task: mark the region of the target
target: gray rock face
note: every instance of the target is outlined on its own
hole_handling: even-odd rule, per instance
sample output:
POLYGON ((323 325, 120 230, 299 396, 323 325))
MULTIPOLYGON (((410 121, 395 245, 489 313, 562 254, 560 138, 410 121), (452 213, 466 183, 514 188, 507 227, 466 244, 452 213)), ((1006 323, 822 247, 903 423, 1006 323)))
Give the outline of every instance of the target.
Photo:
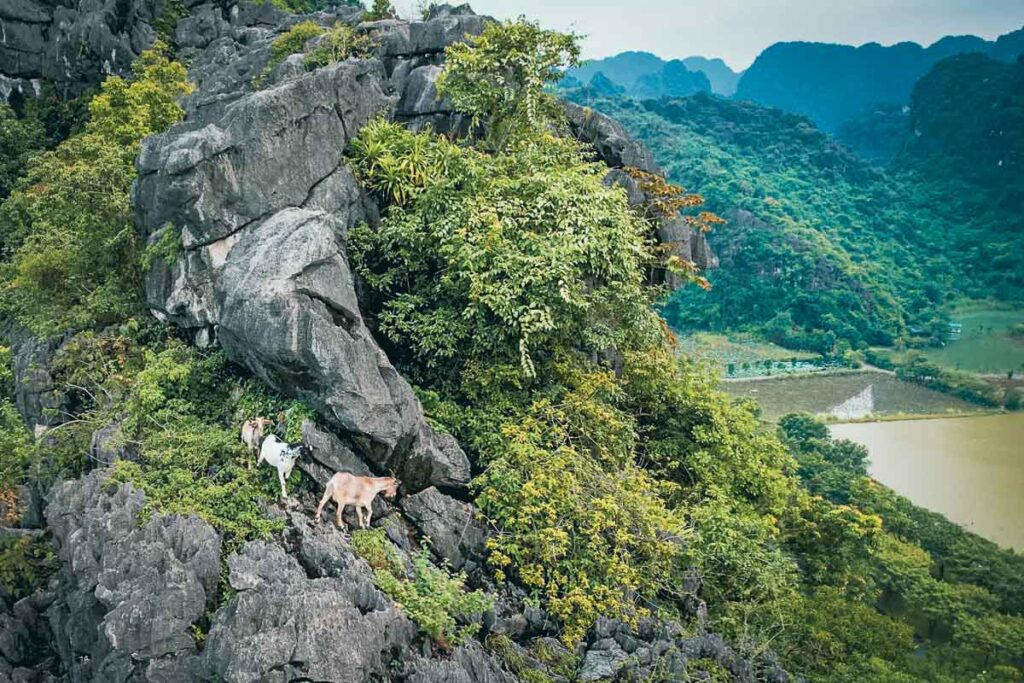
POLYGON ((136 449, 128 443, 124 435, 120 421, 114 421, 96 430, 92 435, 90 445, 90 457, 99 464, 109 466, 122 459, 133 459, 137 457, 136 449))
POLYGON ((480 571, 486 537, 486 527, 476 518, 473 506, 450 497, 431 487, 413 495, 402 498, 400 504, 403 511, 422 535, 429 538, 431 550, 440 558, 447 560, 456 571, 465 569, 471 577, 480 571))
POLYGON ((591 144, 599 157, 604 163, 613 168, 634 167, 650 173, 658 173, 659 169, 648 151, 639 143, 633 140, 618 122, 594 110, 567 102, 563 105, 572 133, 582 140, 591 144))
POLYGON ((197 653, 190 626, 202 618, 215 592, 219 575, 220 538, 207 523, 195 518, 156 516, 139 528, 138 515, 145 502, 143 494, 129 486, 110 483, 105 472, 99 470, 79 480, 58 485, 51 492, 46 515, 63 568, 58 575, 59 597, 45 612, 64 668, 74 680, 190 680, 197 653))
POLYGON ((711 660, 727 670, 734 681, 750 682, 764 680, 782 683, 791 679, 771 653, 759 655, 753 660, 745 658, 731 647, 717 634, 702 633, 693 637, 686 637, 678 624, 649 618, 642 619, 635 630, 620 621, 600 617, 589 634, 578 675, 579 681, 616 680, 649 680, 656 676, 671 680, 701 680, 706 674, 694 664, 694 660, 711 660))
POLYGON ((240 593, 214 617, 203 662, 212 679, 229 683, 274 680, 313 680, 357 683, 384 678, 390 663, 411 645, 417 628, 388 600, 372 586, 369 566, 353 557, 342 535, 324 524, 315 529, 299 519, 302 557, 310 573, 278 546, 255 542, 247 543, 240 552, 229 557, 230 583, 240 593))
POLYGON ((372 476, 371 471, 361 459, 333 433, 320 429, 313 421, 305 421, 302 426, 302 442, 311 448, 312 459, 301 458, 297 463, 299 468, 311 476, 320 486, 324 486, 335 472, 347 472, 364 476, 372 476))
POLYGON ((48 427, 62 423, 65 419, 60 413, 65 401, 64 393, 59 390, 53 378, 51 364, 57 344, 23 334, 16 336, 12 348, 12 366, 15 384, 14 391, 15 405, 24 422, 38 435, 48 427))
POLYGON ((578 680, 585 683, 594 681, 612 679, 629 657, 613 639, 603 639, 592 645, 585 655, 580 671, 578 680))
POLYGON ((514 683, 517 679, 501 668, 500 661, 488 653, 476 642, 470 641, 455 650, 450 659, 441 661, 422 659, 414 661, 410 666, 406 679, 407 683, 514 683))
POLYGON ((28 681, 32 682, 54 680, 49 674, 57 668, 48 650, 49 629, 43 614, 56 597, 52 591, 40 591, 15 603, 7 609, 0 598, 0 680, 28 681))
POLYGON ((118 0, 79 0, 75 2, 61 2, 34 0, 6 0, 0 6, 0 74, 17 79, 45 78, 56 83, 59 92, 74 96, 99 82, 105 74, 125 73, 136 56, 152 44, 157 35, 153 27, 164 11, 166 0, 138 0, 128 3, 118 0))

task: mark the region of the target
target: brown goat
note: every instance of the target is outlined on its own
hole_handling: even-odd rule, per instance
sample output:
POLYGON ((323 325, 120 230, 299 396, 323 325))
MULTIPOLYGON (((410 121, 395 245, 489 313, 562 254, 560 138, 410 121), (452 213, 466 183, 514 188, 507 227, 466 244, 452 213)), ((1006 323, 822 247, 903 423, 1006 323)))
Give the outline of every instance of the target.
MULTIPOLYGON (((248 448, 251 453, 255 453, 259 451, 263 440, 266 435, 266 430, 271 424, 271 420, 263 417, 258 417, 244 422, 241 429, 241 440, 248 448)), ((251 460, 249 465, 251 468, 251 460)))
POLYGON ((354 505, 361 528, 369 528, 372 512, 372 503, 377 494, 383 492, 386 497, 394 498, 400 483, 395 477, 365 477, 339 471, 327 482, 324 495, 316 511, 315 520, 319 522, 322 511, 329 500, 333 499, 337 506, 336 521, 338 526, 342 527, 342 512, 347 505, 354 505), (366 516, 365 524, 363 520, 364 511, 366 516))

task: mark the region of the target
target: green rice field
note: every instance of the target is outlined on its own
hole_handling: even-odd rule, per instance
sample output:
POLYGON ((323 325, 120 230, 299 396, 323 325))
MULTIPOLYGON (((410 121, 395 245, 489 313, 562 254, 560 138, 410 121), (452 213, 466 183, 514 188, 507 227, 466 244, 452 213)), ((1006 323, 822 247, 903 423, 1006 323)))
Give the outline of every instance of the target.
POLYGON ((1024 321, 1024 309, 1010 310, 981 310, 954 315, 952 320, 962 324, 962 337, 958 340, 952 341, 942 348, 927 351, 928 357, 936 363, 968 372, 988 374, 1005 374, 1012 371, 1016 374, 1024 374, 1024 337, 1010 334, 1013 326, 1024 321))

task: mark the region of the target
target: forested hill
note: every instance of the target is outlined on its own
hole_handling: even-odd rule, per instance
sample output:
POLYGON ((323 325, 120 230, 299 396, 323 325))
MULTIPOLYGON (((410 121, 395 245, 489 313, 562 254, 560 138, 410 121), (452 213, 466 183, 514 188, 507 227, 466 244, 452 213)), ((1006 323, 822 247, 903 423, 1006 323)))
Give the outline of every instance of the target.
POLYGON ((845 123, 863 114, 866 109, 883 104, 906 104, 915 83, 938 61, 959 54, 981 52, 1003 61, 1013 61, 1024 48, 1024 29, 1004 35, 995 41, 986 41, 975 36, 948 36, 927 47, 910 42, 887 46, 871 43, 856 47, 845 45, 805 42, 777 43, 765 49, 744 73, 738 85, 735 97, 777 107, 806 115, 826 131, 835 132, 845 123))
POLYGON ((1024 200, 1024 53, 1015 63, 1005 63, 980 54, 968 54, 948 59, 939 63, 917 83, 912 93, 909 124, 903 145, 894 165, 901 170, 914 169, 925 175, 961 180, 994 192, 992 201, 1007 208, 1018 208, 1024 200))
POLYGON ((804 118, 775 109, 701 94, 681 99, 639 102, 579 88, 568 95, 616 118, 648 146, 672 180, 705 197, 709 208, 727 219, 708 238, 720 259, 720 268, 707 274, 714 287, 709 293, 682 290, 671 299, 665 310, 669 321, 681 329, 752 329, 788 345, 827 353, 837 346, 892 343, 912 328, 941 335, 944 304, 955 296, 1020 298, 1022 286, 1007 268, 1019 274, 1020 233, 1009 228, 1014 216, 995 207, 979 207, 973 199, 948 197, 946 186, 930 171, 887 173, 858 158, 804 118), (982 231, 1001 216, 1001 239, 992 239, 982 231))

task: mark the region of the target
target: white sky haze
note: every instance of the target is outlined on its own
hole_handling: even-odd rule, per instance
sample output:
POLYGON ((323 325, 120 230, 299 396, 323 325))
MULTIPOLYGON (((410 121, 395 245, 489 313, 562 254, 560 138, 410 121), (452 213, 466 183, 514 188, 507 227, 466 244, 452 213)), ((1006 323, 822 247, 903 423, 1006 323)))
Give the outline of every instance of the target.
MULTIPOLYGON (((585 58, 599 58, 629 50, 649 51, 667 59, 698 55, 723 58, 733 69, 745 69, 762 50, 774 42, 800 40, 858 45, 875 41, 886 45, 908 40, 927 45, 946 35, 974 34, 989 39, 1024 26, 1024 0, 586 0, 468 0, 476 12, 502 18, 514 18, 522 14, 548 28, 573 31, 586 35, 583 45, 585 58)), ((409 0, 394 0, 397 9, 408 11, 409 0)))

